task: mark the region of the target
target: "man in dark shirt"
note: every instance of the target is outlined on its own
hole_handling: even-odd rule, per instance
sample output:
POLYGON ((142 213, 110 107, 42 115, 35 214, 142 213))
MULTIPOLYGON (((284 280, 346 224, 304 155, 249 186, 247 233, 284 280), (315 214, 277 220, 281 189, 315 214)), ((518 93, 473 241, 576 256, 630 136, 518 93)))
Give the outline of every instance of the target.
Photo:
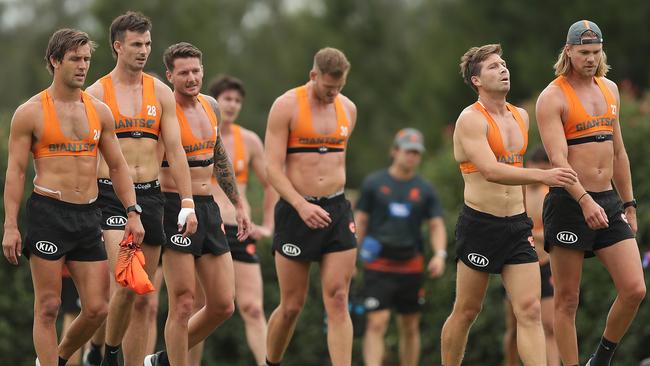
POLYGON ((414 366, 418 364, 420 351, 419 321, 421 316, 420 309, 424 301, 424 294, 422 273, 424 268, 422 222, 429 223, 430 241, 435 254, 427 266, 431 277, 439 277, 444 271, 447 240, 440 202, 432 186, 416 174, 424 149, 423 135, 416 129, 405 128, 397 133, 391 153, 392 162, 389 168, 373 173, 364 180, 355 216, 358 238, 361 245, 361 258, 365 267, 364 282, 365 305, 368 313, 367 326, 363 344, 363 358, 366 366, 381 365, 384 351, 384 337, 390 318, 390 309, 394 307, 398 314, 398 319, 400 366, 414 366))

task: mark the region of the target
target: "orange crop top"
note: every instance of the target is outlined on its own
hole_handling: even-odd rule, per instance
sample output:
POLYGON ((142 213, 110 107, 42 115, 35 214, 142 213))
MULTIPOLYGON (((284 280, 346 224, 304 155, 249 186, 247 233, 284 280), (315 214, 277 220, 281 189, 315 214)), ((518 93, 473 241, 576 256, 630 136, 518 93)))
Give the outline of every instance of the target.
POLYGON ((231 126, 233 137, 233 144, 234 150, 231 158, 235 174, 236 179, 238 183, 246 184, 248 181, 248 165, 246 162, 246 148, 245 143, 242 136, 241 126, 234 124, 231 126))
POLYGON ((299 109, 298 120, 294 129, 290 131, 288 141, 287 154, 296 153, 310 153, 314 152, 323 154, 333 152, 344 152, 349 134, 349 121, 339 96, 335 97, 334 105, 336 113, 337 127, 334 132, 326 135, 317 134, 313 128, 310 106, 308 100, 307 89, 304 85, 295 89, 298 100, 299 109))
POLYGON ((617 120, 617 103, 611 92, 605 84, 602 78, 596 77, 594 79, 605 98, 607 106, 605 113, 599 116, 591 116, 585 110, 574 90, 564 76, 560 76, 552 82, 561 88, 562 92, 567 100, 569 108, 567 119, 564 123, 564 131, 568 145, 572 145, 590 142, 599 142, 612 140, 614 124, 617 120), (604 134, 592 135, 596 132, 607 132, 604 134))
MULTIPOLYGON (((213 153, 217 138, 218 119, 207 99, 200 94, 196 97, 201 104, 207 115, 212 128, 213 133, 209 138, 201 140, 194 135, 181 106, 177 102, 176 107, 176 114, 179 124, 182 145, 187 157, 190 157, 205 154, 209 154, 213 155, 213 153)), ((210 158, 202 160, 188 160, 189 167, 203 167, 208 166, 214 163, 214 158, 212 155, 210 158)), ((169 167, 168 161, 163 160, 162 167, 169 167)))
POLYGON ((115 133, 118 138, 149 138, 157 140, 160 133, 160 124, 161 112, 155 96, 154 78, 147 74, 143 73, 142 78, 142 86, 143 90, 142 101, 142 107, 140 113, 136 116, 131 117, 122 115, 119 109, 116 98, 111 75, 106 75, 100 79, 104 94, 104 102, 108 105, 112 112, 115 120, 115 133))
POLYGON ((88 135, 83 140, 71 140, 64 136, 61 130, 59 121, 56 114, 53 100, 46 89, 41 94, 41 102, 44 114, 43 125, 43 133, 37 142, 31 148, 35 160, 36 159, 53 156, 91 156, 95 157, 97 154, 97 147, 102 128, 90 95, 81 92, 82 101, 85 107, 89 130, 88 135))
MULTIPOLYGON (((480 111, 485 117, 488 123, 487 140, 498 162, 511 165, 518 167, 523 167, 523 157, 528 144, 528 131, 524 121, 516 107, 506 102, 507 108, 512 114, 518 124, 524 139, 524 143, 522 149, 517 152, 508 151, 504 146, 500 130, 496 122, 480 102, 475 102, 473 107, 480 111)), ((472 163, 467 161, 460 163, 460 169, 463 174, 470 174, 478 171, 477 167, 472 163)))

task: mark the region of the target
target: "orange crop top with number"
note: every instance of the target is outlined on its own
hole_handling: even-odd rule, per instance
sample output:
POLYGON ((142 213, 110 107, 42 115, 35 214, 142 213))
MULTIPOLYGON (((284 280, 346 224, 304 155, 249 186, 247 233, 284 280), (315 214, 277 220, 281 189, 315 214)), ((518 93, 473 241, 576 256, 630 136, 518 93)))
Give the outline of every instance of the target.
POLYGON ((599 142, 612 140, 613 129, 617 119, 617 102, 609 89, 605 84, 602 78, 596 77, 594 79, 606 100, 607 108, 604 114, 597 116, 591 116, 585 110, 574 90, 564 76, 560 76, 552 82, 559 87, 567 100, 569 109, 567 118, 564 122, 564 131, 568 145, 572 145, 590 142, 599 142), (605 132, 605 134, 592 135, 596 132, 605 132))
MULTIPOLYGON (((212 135, 205 139, 200 139, 195 136, 184 113, 181 105, 176 102, 176 114, 179 124, 180 129, 181 141, 184 150, 187 157, 190 157, 205 154, 211 154, 210 158, 202 160, 188 160, 189 167, 203 167, 208 166, 214 163, 213 153, 217 137, 218 119, 208 100, 202 95, 198 95, 197 98, 207 115, 213 131, 212 135)), ((162 167, 169 167, 168 161, 163 160, 162 167)))
MULTIPOLYGON (((511 112, 517 123, 524 139, 523 147, 517 152, 509 151, 505 148, 499 128, 496 122, 485 108, 480 102, 475 102, 473 107, 480 111, 485 117, 488 123, 487 140, 498 162, 511 165, 518 167, 523 167, 523 157, 528 144, 528 131, 524 121, 516 107, 506 102, 506 108, 511 112)), ((463 174, 470 174, 478 171, 477 167, 472 163, 467 161, 460 163, 460 169, 463 174)))
POLYGON ((246 184, 248 181, 248 165, 246 161, 246 148, 244 140, 242 134, 242 127, 234 123, 231 127, 233 136, 233 146, 234 150, 232 155, 230 156, 232 161, 236 179, 238 183, 246 184))
POLYGON ((154 77, 144 73, 142 75, 142 90, 143 90, 141 110, 138 115, 132 117, 121 114, 117 103, 111 75, 107 75, 101 78, 100 82, 103 88, 104 100, 111 110, 115 120, 115 133, 118 138, 149 138, 157 140, 160 133, 160 123, 161 113, 155 95, 154 77))
POLYGON ((92 97, 84 92, 81 92, 82 101, 85 107, 89 130, 86 138, 79 140, 71 140, 63 135, 56 113, 54 102, 50 94, 46 90, 41 93, 40 97, 44 115, 43 124, 43 131, 41 136, 31 149, 35 159, 54 156, 91 156, 95 157, 97 154, 97 146, 101 133, 101 124, 92 101, 92 97))
POLYGON ((349 122, 339 95, 335 98, 334 105, 336 113, 337 127, 334 132, 326 135, 319 134, 314 131, 306 86, 302 86, 295 89, 298 100, 299 110, 298 119, 294 129, 290 131, 288 141, 287 154, 296 153, 319 153, 344 152, 349 134, 349 122))

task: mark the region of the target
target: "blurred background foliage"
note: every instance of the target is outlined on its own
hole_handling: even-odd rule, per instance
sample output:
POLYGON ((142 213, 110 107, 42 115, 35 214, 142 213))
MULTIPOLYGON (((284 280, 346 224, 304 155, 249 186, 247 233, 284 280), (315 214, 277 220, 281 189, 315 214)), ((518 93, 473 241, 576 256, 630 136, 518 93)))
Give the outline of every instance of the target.
MULTIPOLYGON (((163 76, 162 51, 173 42, 189 41, 204 51, 205 85, 218 74, 228 73, 243 79, 248 91, 240 122, 263 136, 269 107, 279 94, 306 81, 314 53, 324 45, 343 49, 353 65, 344 91, 358 106, 358 123, 350 143, 347 159, 348 185, 352 193, 366 175, 389 164, 388 153, 394 132, 407 125, 424 131, 428 147, 421 173, 436 186, 445 207, 451 254, 455 218, 462 201, 462 181, 450 147, 454 121, 461 109, 475 100, 475 96, 458 75, 458 59, 468 47, 489 43, 502 43, 513 86, 508 100, 525 107, 531 116, 531 148, 540 143, 534 119, 534 105, 537 95, 553 78, 552 66, 565 40, 567 27, 578 19, 592 19, 603 29, 608 62, 614 67, 608 76, 619 84, 622 93, 621 124, 633 172, 635 194, 639 202, 639 241, 643 249, 650 225, 650 211, 646 207, 650 200, 650 164, 646 163, 650 152, 650 63, 650 2, 644 0, 559 1, 503 0, 496 2, 461 0, 147 0, 0 0, 0 43, 4 49, 0 71, 0 152, 0 167, 6 168, 7 141, 11 115, 17 106, 50 84, 51 79, 44 67, 43 54, 49 36, 59 27, 73 27, 87 31, 100 46, 94 54, 87 85, 108 72, 115 66, 108 43, 108 27, 113 18, 127 10, 140 10, 153 20, 153 49, 146 69, 163 76)), ((16 269, 5 263, 0 265, 0 352, 3 365, 32 365, 34 357, 31 334, 33 296, 28 265, 25 261, 16 269)), ((585 263, 578 328, 582 359, 592 352, 604 326, 606 312, 615 295, 609 276, 595 259, 585 263)), ((285 360, 285 365, 328 365, 317 267, 313 269, 309 299, 285 360)), ((470 335, 465 364, 502 365, 501 336, 503 330, 502 297, 499 278, 495 277, 481 314, 470 335)), ((441 327, 451 308, 454 296, 455 268, 450 259, 445 277, 426 283, 427 298, 422 325, 422 365, 440 364, 439 345, 441 327)), ((208 339, 203 365, 251 365, 254 361, 247 348, 241 320, 236 314, 208 339)), ((615 357, 618 365, 635 365, 650 354, 650 311, 645 303, 615 357)), ((260 244, 265 290, 266 315, 279 301, 275 270, 267 241, 260 244)), ((397 337, 392 327, 387 338, 387 365, 397 365, 397 337)), ((360 342, 355 340, 354 363, 361 366, 360 342)), ((254 183, 250 192, 254 206, 262 194, 254 183)), ((161 298, 160 326, 165 320, 166 298, 161 298)), ((259 204, 254 215, 259 219, 259 204)))

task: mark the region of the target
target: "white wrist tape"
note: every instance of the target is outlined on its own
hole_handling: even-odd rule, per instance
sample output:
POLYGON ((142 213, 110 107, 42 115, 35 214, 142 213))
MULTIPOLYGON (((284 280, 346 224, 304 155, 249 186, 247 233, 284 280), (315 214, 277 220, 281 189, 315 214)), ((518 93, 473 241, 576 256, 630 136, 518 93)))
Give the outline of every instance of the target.
POLYGON ((181 225, 185 225, 187 218, 189 215, 195 213, 195 212, 194 208, 181 208, 181 209, 178 215, 178 224, 181 225))

